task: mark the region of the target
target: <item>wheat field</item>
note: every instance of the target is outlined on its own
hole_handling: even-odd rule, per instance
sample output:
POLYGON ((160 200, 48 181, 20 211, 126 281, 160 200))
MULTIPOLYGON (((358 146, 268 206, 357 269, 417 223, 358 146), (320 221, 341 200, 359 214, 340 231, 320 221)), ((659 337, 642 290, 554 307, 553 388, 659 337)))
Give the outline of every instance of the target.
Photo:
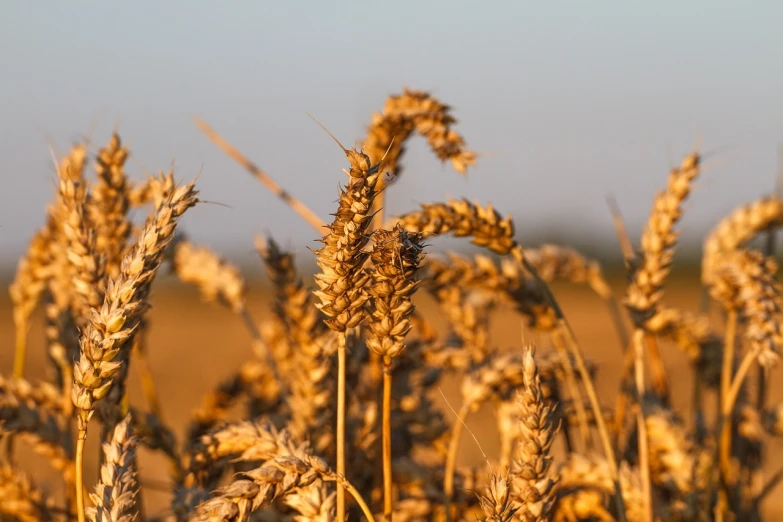
POLYGON ((607 279, 599 264, 566 245, 519 245, 513 221, 487 202, 456 200, 426 204, 395 217, 383 212, 385 189, 403 170, 405 141, 422 134, 435 156, 464 176, 477 161, 448 106, 424 92, 408 91, 389 97, 381 111, 372 115, 360 148, 347 149, 333 136, 346 160, 337 210, 321 218, 201 120, 196 124, 213 141, 312 226, 318 248, 307 252, 319 266, 314 274, 298 272, 293 254, 278 246, 286 238, 258 237, 255 247, 268 277, 249 280, 226 258, 187 239, 187 214, 201 203, 197 187, 186 174, 170 172, 133 180, 124 169, 129 153, 116 133, 95 154, 79 143, 56 164, 59 186, 2 302, 0 369, 0 513, 11 520, 333 520, 652 521, 773 520, 781 510, 774 493, 782 475, 778 436, 783 435, 783 410, 776 368, 781 340, 779 284, 772 231, 783 222, 783 201, 773 196, 741 203, 706 236, 699 274, 671 275, 683 207, 703 165, 698 149, 663 174, 643 231, 625 231, 620 215, 614 216, 627 272, 607 279), (483 251, 467 257, 434 250, 428 240, 443 235, 462 237, 483 251))

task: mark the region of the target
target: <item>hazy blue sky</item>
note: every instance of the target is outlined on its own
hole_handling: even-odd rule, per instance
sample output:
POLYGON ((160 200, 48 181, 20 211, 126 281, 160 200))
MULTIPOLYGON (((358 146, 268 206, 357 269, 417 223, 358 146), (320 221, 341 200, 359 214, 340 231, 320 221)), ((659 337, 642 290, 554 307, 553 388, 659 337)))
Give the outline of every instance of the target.
POLYGON ((13 263, 44 218, 44 207, 53 195, 54 173, 46 143, 50 136, 60 153, 92 127, 95 142, 103 145, 116 122, 133 155, 126 170, 140 180, 143 166, 156 171, 175 163, 180 181, 189 180, 203 167, 199 182, 202 198, 231 206, 201 205, 184 218, 183 227, 197 240, 216 246, 238 259, 252 252, 252 234, 266 229, 304 254, 315 233, 195 129, 191 117, 199 114, 324 218, 332 211, 346 160, 330 139, 304 114, 311 112, 347 145, 362 137, 372 110, 380 109, 386 96, 407 87, 429 90, 454 107, 461 131, 474 149, 486 154, 466 180, 435 161, 420 139, 408 149, 405 174, 390 192, 388 211, 398 213, 447 196, 470 196, 514 215, 520 237, 597 235, 612 238, 604 196, 614 192, 636 237, 656 190, 663 186, 669 166, 701 140, 704 150, 732 147, 712 158, 688 205, 683 233, 698 238, 726 211, 771 189, 783 130, 783 2, 415 2, 271 2, 102 2, 6 1, 0 23, 0 266, 13 263))

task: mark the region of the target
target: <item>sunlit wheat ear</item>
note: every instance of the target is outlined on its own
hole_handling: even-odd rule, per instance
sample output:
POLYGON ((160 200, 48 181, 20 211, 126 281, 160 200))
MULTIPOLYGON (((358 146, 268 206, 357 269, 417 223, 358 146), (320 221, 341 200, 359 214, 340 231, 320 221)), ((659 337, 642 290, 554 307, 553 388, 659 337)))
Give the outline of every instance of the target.
POLYGON ((361 268, 369 255, 363 251, 368 242, 367 228, 368 230, 372 201, 377 193, 375 188, 379 174, 368 174, 371 167, 368 156, 350 149, 346 154, 352 168, 348 171, 349 181, 340 194, 339 206, 327 235, 321 241, 325 245, 316 251, 317 259, 321 272, 316 275, 316 282, 320 288, 313 293, 321 300, 319 308, 327 317, 326 324, 338 333, 357 326, 364 318, 363 306, 367 299, 361 289, 368 278, 361 268))
POLYGON ((172 268, 179 279, 184 282, 196 286, 204 300, 208 302, 217 301, 224 304, 236 313, 240 313, 246 306, 247 285, 238 268, 208 248, 194 244, 181 235, 174 241, 171 254, 172 268))
POLYGON ((102 307, 94 312, 90 323, 82 336, 80 360, 74 366, 73 402, 80 411, 81 424, 85 425, 90 418, 96 402, 107 395, 112 384, 114 375, 119 371, 127 354, 125 343, 133 334, 149 304, 147 299, 152 282, 163 259, 163 251, 173 237, 176 225, 181 215, 197 203, 197 192, 191 184, 176 189, 150 216, 133 249, 124 259, 119 277, 109 282, 102 307))
POLYGON ((140 508, 137 498, 139 493, 136 464, 136 448, 139 440, 132 433, 130 417, 127 417, 115 427, 110 443, 104 443, 105 461, 100 470, 100 478, 94 492, 90 494, 94 507, 88 509, 86 514, 88 519, 94 522, 132 522, 138 519, 140 508))
MULTIPOLYGON (((211 498, 197 507, 189 520, 247 520, 250 514, 268 505, 275 500, 309 487, 317 480, 341 483, 361 506, 365 516, 372 520, 369 509, 355 488, 340 475, 335 474, 322 459, 311 455, 306 446, 294 444, 285 432, 279 432, 267 425, 244 423, 236 432, 238 439, 230 432, 234 429, 229 425, 222 430, 226 437, 221 437, 220 432, 214 434, 217 442, 212 456, 235 454, 239 460, 256 462, 261 465, 240 474, 228 485, 212 493, 211 498), (221 438, 227 445, 220 445, 221 438)), ((297 509, 305 499, 299 495, 288 504, 297 509)), ((309 510, 310 506, 302 505, 303 510, 309 510)), ((203 439, 209 444, 211 437, 203 439)))
POLYGON ((24 256, 19 260, 16 273, 9 289, 9 293, 13 307, 13 318, 16 338, 15 345, 15 350, 14 376, 23 377, 26 352, 26 347, 30 316, 38 305, 45 289, 48 276, 48 265, 50 261, 49 250, 49 245, 52 240, 53 228, 50 224, 38 230, 33 237, 24 256))
POLYGON ((424 136, 433 152, 442 162, 449 161, 457 172, 464 174, 468 167, 475 164, 476 154, 466 149, 464 138, 451 127, 458 121, 450 114, 451 108, 425 92, 405 89, 402 94, 389 96, 381 113, 373 113, 364 144, 364 150, 373 161, 379 161, 386 154, 384 164, 394 178, 402 171, 399 162, 404 152, 404 145, 412 133, 416 132, 424 136))
POLYGON ((745 337, 749 341, 752 355, 757 358, 760 364, 767 367, 775 365, 778 361, 783 340, 780 325, 781 286, 776 277, 777 265, 771 258, 767 258, 757 251, 739 250, 726 256, 718 268, 712 288, 712 296, 728 309, 738 311, 746 322, 745 329, 745 337))
POLYGON ((486 495, 480 497, 481 505, 486 517, 486 522, 508 522, 512 520, 518 509, 514 507, 510 497, 510 483, 508 477, 503 477, 493 474, 490 484, 487 488, 486 495))
POLYGON ((519 394, 520 416, 520 429, 518 455, 511 463, 510 474, 512 478, 512 498, 519 507, 517 515, 521 520, 532 522, 548 520, 554 497, 553 489, 558 479, 556 475, 550 472, 552 461, 550 449, 558 428, 554 425, 553 405, 546 403, 540 387, 541 382, 533 350, 528 348, 524 357, 524 390, 519 394))
POLYGON ((769 197, 759 199, 748 204, 740 206, 724 218, 713 228, 704 241, 702 263, 702 281, 708 286, 712 284, 717 275, 716 273, 725 255, 742 247, 763 231, 783 225, 783 200, 776 197, 769 197))
POLYGON ((642 234, 641 245, 638 258, 632 268, 631 279, 627 292, 625 303, 637 327, 644 328, 647 321, 654 316, 663 296, 663 284, 670 271, 679 232, 675 228, 683 213, 682 205, 690 193, 693 181, 699 175, 701 158, 696 151, 684 158, 680 166, 670 172, 666 188, 656 196, 651 212, 642 234))

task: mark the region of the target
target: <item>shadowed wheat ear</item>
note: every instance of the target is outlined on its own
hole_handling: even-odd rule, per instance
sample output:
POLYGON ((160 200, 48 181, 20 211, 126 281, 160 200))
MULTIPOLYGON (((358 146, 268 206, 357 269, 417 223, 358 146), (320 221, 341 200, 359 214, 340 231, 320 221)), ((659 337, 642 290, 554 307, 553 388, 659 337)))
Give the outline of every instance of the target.
POLYGON ((559 521, 584 520, 612 521, 622 519, 631 522, 640 522, 644 519, 641 508, 643 504, 640 479, 637 472, 624 463, 618 468, 618 477, 627 510, 621 513, 611 509, 609 499, 614 489, 612 475, 609 464, 606 460, 594 455, 585 455, 574 453, 557 470, 559 477, 555 490, 555 502, 552 512, 552 519, 559 521))
MULTIPOLYGON (((294 444, 285 432, 280 432, 265 423, 244 423, 229 425, 202 438, 204 445, 194 456, 194 461, 210 467, 210 462, 231 456, 240 461, 260 462, 260 466, 242 473, 229 485, 216 491, 211 499, 199 505, 188 520, 247 520, 250 514, 278 498, 286 497, 300 489, 309 487, 318 479, 329 482, 338 482, 356 499, 370 522, 374 521, 367 505, 352 485, 343 476, 333 472, 321 458, 310 455, 306 446, 294 444)), ((309 510, 313 507, 304 504, 301 496, 288 503, 295 509, 301 508, 309 510)), ((326 502, 329 496, 321 496, 326 502)))
POLYGON ((124 165, 129 155, 128 149, 123 147, 118 133, 113 133, 107 145, 100 150, 96 158, 95 169, 98 181, 92 185, 90 203, 87 209, 89 218, 94 227, 97 251, 106 259, 106 274, 111 278, 115 278, 119 275, 122 258, 131 230, 131 224, 127 215, 130 204, 129 194, 130 188, 124 169, 124 165))
POLYGON ((3 461, 0 465, 0 510, 0 518, 22 522, 48 522, 56 519, 52 512, 53 504, 50 497, 40 490, 24 472, 3 461))
POLYGON ((67 488, 72 488, 75 477, 72 443, 68 418, 64 413, 63 403, 57 389, 45 383, 34 385, 23 379, 14 378, 6 379, 0 377, 0 435, 15 434, 21 439, 29 442, 35 452, 47 458, 52 466, 61 473, 67 488))
POLYGON ((312 446, 320 454, 334 446, 334 431, 335 409, 333 402, 336 383, 335 374, 330 362, 336 348, 336 339, 333 332, 324 325, 322 316, 315 303, 313 294, 304 284, 296 269, 293 254, 282 250, 274 240, 256 239, 256 247, 266 267, 274 288, 275 297, 274 312, 285 327, 286 335, 293 348, 290 352, 289 368, 285 371, 290 391, 289 401, 291 414, 290 431, 295 439, 310 438, 312 446))

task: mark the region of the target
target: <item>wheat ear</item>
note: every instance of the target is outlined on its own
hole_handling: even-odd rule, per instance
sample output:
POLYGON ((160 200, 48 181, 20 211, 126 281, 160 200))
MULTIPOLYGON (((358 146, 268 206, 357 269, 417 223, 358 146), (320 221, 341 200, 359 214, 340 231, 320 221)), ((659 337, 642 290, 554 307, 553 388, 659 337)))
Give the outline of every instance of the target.
MULTIPOLYGON (((368 241, 367 231, 370 224, 372 203, 377 193, 378 165, 373 166, 368 156, 360 151, 343 149, 352 168, 344 171, 349 176, 349 182, 340 193, 338 210, 326 236, 320 241, 325 245, 316 251, 317 262, 322 271, 315 276, 319 289, 313 293, 320 299, 319 309, 328 317, 324 323, 338 334, 337 428, 336 433, 337 473, 345 477, 345 385, 346 363, 346 331, 359 325, 365 318, 364 306, 368 298, 362 290, 369 276, 361 269, 368 256, 363 250, 368 241)), ((345 512, 345 502, 344 489, 338 483, 337 496, 337 514, 339 522, 344 522, 345 512)))
POLYGON ((405 233, 398 225, 391 231, 380 229, 373 234, 374 247, 371 256, 372 261, 371 282, 369 290, 367 348, 382 358, 383 368, 382 429, 383 476, 384 494, 384 518, 391 522, 393 509, 392 493, 391 403, 392 385, 392 365, 395 358, 401 355, 405 348, 404 339, 411 328, 409 318, 415 309, 410 299, 418 284, 415 275, 419 265, 422 248, 420 235, 405 233))

